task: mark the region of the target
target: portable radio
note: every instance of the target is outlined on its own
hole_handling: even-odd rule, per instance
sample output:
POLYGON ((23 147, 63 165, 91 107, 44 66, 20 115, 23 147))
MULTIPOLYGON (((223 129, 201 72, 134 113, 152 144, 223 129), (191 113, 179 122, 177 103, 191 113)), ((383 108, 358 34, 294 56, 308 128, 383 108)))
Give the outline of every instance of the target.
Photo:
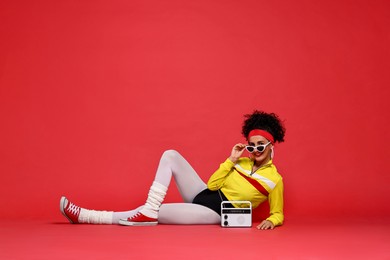
POLYGON ((221 204, 221 226, 224 227, 251 227, 252 225, 252 205, 250 201, 223 201, 221 204), (231 208, 232 204, 238 204, 239 207, 232 207, 231 208))

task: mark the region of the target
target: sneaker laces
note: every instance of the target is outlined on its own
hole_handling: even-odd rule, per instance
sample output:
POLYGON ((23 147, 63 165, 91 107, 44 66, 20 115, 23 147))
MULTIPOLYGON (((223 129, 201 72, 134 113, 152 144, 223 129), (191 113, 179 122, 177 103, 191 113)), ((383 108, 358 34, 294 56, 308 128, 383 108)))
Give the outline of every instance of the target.
POLYGON ((128 218, 129 221, 142 215, 142 213, 138 212, 136 214, 128 218))
POLYGON ((129 221, 130 221, 143 215, 142 213, 138 211, 137 213, 136 213, 132 216, 127 219, 129 221))
POLYGON ((70 202, 69 203, 69 207, 65 210, 74 215, 78 215, 80 211, 80 207, 70 202))

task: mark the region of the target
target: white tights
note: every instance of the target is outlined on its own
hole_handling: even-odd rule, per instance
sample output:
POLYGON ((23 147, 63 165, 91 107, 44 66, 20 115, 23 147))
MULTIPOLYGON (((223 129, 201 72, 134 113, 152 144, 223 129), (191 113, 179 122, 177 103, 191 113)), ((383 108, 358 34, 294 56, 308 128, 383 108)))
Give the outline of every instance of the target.
MULTIPOLYGON (((176 203, 162 204, 159 211, 158 218, 158 222, 164 224, 216 224, 220 222, 220 216, 214 211, 204 206, 191 203, 196 195, 203 190, 207 188, 207 186, 198 175, 188 162, 175 150, 167 150, 161 157, 154 181, 168 187, 173 175, 179 191, 185 203, 176 203)), ((113 224, 117 224, 121 218, 125 219, 137 213, 142 207, 139 207, 133 210, 122 212, 113 212, 113 224)))

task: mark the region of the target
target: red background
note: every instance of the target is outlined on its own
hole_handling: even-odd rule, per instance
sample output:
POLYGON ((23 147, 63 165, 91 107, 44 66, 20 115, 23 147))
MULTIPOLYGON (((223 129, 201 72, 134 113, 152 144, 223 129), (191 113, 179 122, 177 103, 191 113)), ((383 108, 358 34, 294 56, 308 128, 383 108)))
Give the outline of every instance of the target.
MULTIPOLYGON (((0 212, 2 218, 28 218, 63 219, 58 210, 59 198, 64 194, 83 206, 100 209, 125 210, 143 204, 162 152, 166 149, 176 149, 184 155, 205 181, 227 156, 235 143, 244 141, 240 134, 243 115, 257 109, 278 113, 285 122, 287 130, 285 144, 277 145, 275 162, 285 181, 286 218, 315 219, 319 217, 333 217, 346 220, 352 217, 389 218, 390 206, 388 202, 389 167, 389 87, 390 5, 388 1, 357 0, 353 1, 172 1, 43 1, 2 0, 0 4, 0 171, 1 175, 0 212)), ((166 202, 180 201, 177 189, 171 185, 166 202)))

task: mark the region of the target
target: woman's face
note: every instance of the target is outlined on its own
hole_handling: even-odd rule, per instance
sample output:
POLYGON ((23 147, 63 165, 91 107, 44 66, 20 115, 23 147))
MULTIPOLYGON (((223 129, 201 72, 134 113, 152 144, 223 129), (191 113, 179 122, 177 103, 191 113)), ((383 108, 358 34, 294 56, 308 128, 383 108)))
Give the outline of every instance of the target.
MULTIPOLYGON (((271 149, 273 146, 274 145, 270 144, 269 145, 268 144, 263 152, 258 152, 256 149, 252 154, 251 152, 252 157, 255 162, 255 164, 259 166, 263 165, 268 162, 271 158, 271 149)), ((255 136, 251 136, 248 141, 248 144, 251 146, 265 145, 270 142, 265 138, 263 136, 257 135, 255 136)))

